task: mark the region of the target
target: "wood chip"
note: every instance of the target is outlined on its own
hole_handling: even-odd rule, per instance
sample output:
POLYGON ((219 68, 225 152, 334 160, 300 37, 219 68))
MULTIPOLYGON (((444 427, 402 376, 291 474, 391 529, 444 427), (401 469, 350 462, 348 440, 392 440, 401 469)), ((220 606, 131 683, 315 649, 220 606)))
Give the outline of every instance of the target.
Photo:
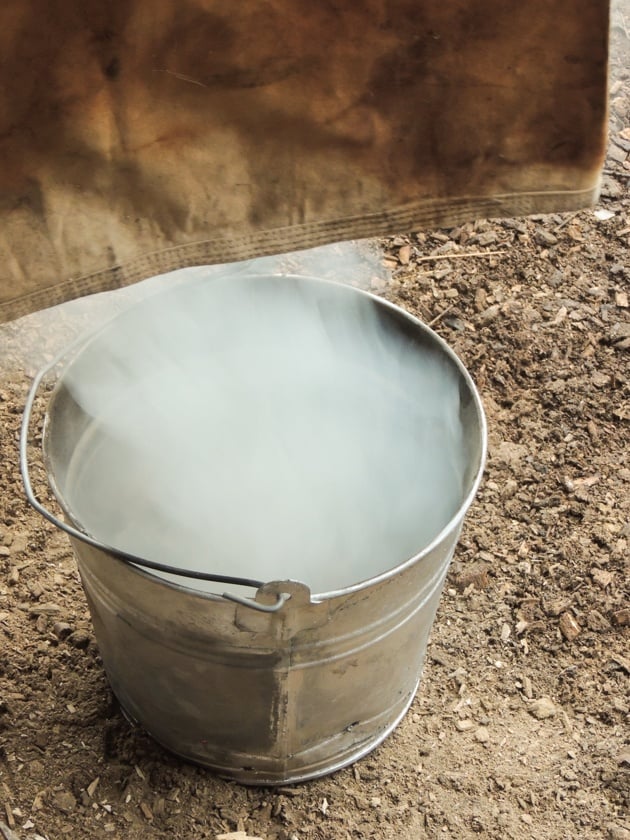
POLYGON ((566 307, 560 307, 556 315, 551 323, 554 327, 562 323, 566 319, 568 311, 566 307))
POLYGON ((547 616, 556 617, 560 616, 564 612, 565 612, 570 604, 570 601, 565 597, 557 597, 559 598, 543 599, 542 606, 543 610, 547 616))
POLYGON ((13 814, 9 802, 5 802, 5 811, 8 825, 11 829, 15 827, 15 822, 13 814))
POLYGON ((41 615, 53 615, 58 613, 61 611, 61 607, 54 603, 43 603, 41 604, 36 604, 29 607, 29 614, 34 617, 41 615))
MULTIPOLYGON (((302 789, 299 788, 283 787, 276 788, 276 792, 283 795, 293 797, 299 797, 302 793, 302 789)), ((359 769, 355 767, 355 779, 359 769)))
POLYGON ((55 793, 52 797, 52 805, 63 813, 68 814, 72 813, 76 807, 77 802, 74 796, 70 791, 64 790, 55 793))
POLYGON ((154 820, 153 814, 149 806, 146 802, 142 801, 139 806, 142 813, 146 820, 150 822, 154 820))
POLYGON ((12 542, 10 546, 11 554, 15 554, 22 553, 27 550, 28 544, 28 534, 15 534, 12 542))
POLYGON ((88 794, 91 798, 93 797, 100 780, 100 777, 96 777, 87 787, 86 790, 88 794))
POLYGON ((475 739, 479 742, 484 743, 488 742, 489 738, 489 733, 488 729, 484 726, 479 726, 474 734, 475 739))
POLYGON ((544 228, 540 228, 542 229, 537 230, 534 236, 535 241, 542 247, 550 247, 558 243, 558 238, 552 233, 544 228))
POLYGON ((620 654, 612 654, 610 658, 613 662, 619 666, 630 676, 630 661, 624 657, 620 654))
MULTIPOLYGON (((596 485, 600 480, 600 475, 592 475, 590 476, 580 477, 576 478, 573 482, 574 486, 578 487, 582 486, 586 487, 590 487, 596 485)), ((608 382, 610 378, 608 378, 607 381, 608 382)))
POLYGON ((581 631, 580 626, 575 619, 572 614, 568 612, 564 612, 561 616, 559 622, 560 631, 567 641, 571 641, 575 640, 581 631))
POLYGON ((617 611, 613 614, 613 622, 618 626, 626 626, 630 625, 630 608, 624 608, 617 611))
POLYGON ((411 255, 411 246, 407 244, 402 246, 399 250, 398 255, 399 260, 401 264, 405 265, 409 264, 411 255))
POLYGON ((5 840, 20 840, 17 834, 7 825, 4 822, 0 821, 0 832, 5 840))
POLYGON ((68 624, 64 622, 59 621, 54 623, 53 628, 53 632, 58 639, 62 640, 72 633, 72 627, 68 624))
POLYGON ((216 840, 264 840, 260 837, 255 837, 247 834, 243 831, 238 831, 225 834, 216 835, 216 840))
POLYGON ((473 586, 476 590, 483 590, 489 585, 488 572, 489 568, 487 564, 483 563, 473 563, 456 576, 455 581, 455 586, 460 592, 464 592, 469 586, 473 586))
POLYGON ((556 713, 556 707, 552 700, 548 696, 544 696, 531 702, 528 708, 529 712, 536 718, 540 720, 553 717, 556 713))
POLYGON ((523 444, 515 443, 508 440, 504 440, 499 442, 496 446, 491 447, 490 452, 491 460, 499 464, 504 464, 510 467, 516 472, 520 471, 522 463, 530 453, 529 447, 523 444))
POLYGON ((488 231, 482 233, 475 237, 476 241, 480 246, 485 247, 492 245, 496 243, 498 238, 494 231, 488 231))
POLYGON ((587 616, 587 625, 589 629, 595 632, 605 632, 609 630, 611 626, 609 621, 597 610, 591 610, 587 616))
POLYGON ((89 645, 91 638, 90 634, 88 632, 80 630, 75 630, 67 636, 68 643, 78 649, 86 649, 89 645))
POLYGON ((607 588, 612 582, 613 578, 613 574, 606 570, 601 569, 597 567, 593 567, 590 571, 592 579, 603 589, 607 588))
POLYGON ((498 304, 494 304, 479 314, 478 319, 479 322, 482 326, 491 323, 499 314, 500 310, 500 306, 498 304))

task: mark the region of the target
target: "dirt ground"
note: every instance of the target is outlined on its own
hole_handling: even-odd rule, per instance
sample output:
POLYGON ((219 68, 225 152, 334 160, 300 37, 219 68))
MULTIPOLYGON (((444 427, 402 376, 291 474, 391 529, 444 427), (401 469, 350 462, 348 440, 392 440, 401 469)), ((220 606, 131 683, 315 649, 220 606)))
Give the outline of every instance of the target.
POLYGON ((244 788, 171 756, 125 720, 107 686, 76 568, 66 538, 27 508, 18 471, 17 436, 30 375, 69 336, 101 316, 98 307, 67 306, 55 313, 55 328, 38 316, 5 327, 0 334, 1 495, 0 500, 0 835, 9 840, 76 838, 174 838, 258 837, 267 840, 407 840, 426 838, 630 838, 628 711, 630 605, 626 590, 630 532, 629 392, 630 190, 630 21, 618 16, 613 30, 614 58, 611 92, 611 144, 598 211, 466 225, 456 230, 396 237, 383 243, 392 282, 375 281, 374 289, 433 325, 462 358, 479 387, 488 417, 490 453, 484 482, 466 522, 431 638, 423 681, 410 712, 387 742, 354 766, 317 781, 280 789, 244 788))

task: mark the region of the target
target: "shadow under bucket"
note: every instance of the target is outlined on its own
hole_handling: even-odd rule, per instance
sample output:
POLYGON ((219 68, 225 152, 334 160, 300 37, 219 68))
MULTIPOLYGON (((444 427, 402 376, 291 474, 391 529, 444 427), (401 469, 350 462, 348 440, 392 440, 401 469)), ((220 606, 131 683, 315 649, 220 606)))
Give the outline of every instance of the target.
POLYGON ((486 428, 480 400, 469 374, 446 344, 420 321, 384 300, 342 285, 300 276, 208 276, 161 292, 124 312, 66 356, 47 407, 43 443, 49 482, 67 520, 62 523, 33 497, 26 458, 29 418, 35 391, 52 364, 36 378, 25 413, 20 457, 28 498, 41 513, 70 534, 108 679, 126 713, 169 750, 247 784, 283 784, 325 775, 367 754, 393 730, 412 702, 422 670, 428 637, 462 522, 478 488, 485 458, 486 428))

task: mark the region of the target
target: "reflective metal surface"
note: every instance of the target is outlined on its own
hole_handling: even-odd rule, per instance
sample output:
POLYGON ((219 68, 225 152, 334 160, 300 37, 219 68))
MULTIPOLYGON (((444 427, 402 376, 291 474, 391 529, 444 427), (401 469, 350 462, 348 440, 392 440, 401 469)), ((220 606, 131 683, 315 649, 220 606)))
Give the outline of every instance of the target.
MULTIPOLYGON (((345 766, 369 752, 391 732, 409 707, 420 679, 430 630, 464 515, 478 488, 485 456, 486 427, 479 399, 471 379, 446 345, 419 322, 389 304, 376 300, 385 312, 417 335, 432 351, 445 354, 458 372, 468 464, 458 512, 441 534, 416 557, 392 569, 384 558, 384 573, 336 592, 313 596, 306 585, 295 581, 270 582, 255 591, 243 590, 262 606, 283 604, 274 612, 266 612, 194 589, 194 581, 171 582, 137 566, 126 556, 78 533, 71 536, 105 668, 112 687, 128 715, 169 750, 247 784, 281 784, 320 776, 345 766)), ((63 371, 48 407, 43 441, 50 482, 63 507, 68 461, 90 422, 64 386, 63 371)), ((329 286, 333 299, 341 287, 329 286)))

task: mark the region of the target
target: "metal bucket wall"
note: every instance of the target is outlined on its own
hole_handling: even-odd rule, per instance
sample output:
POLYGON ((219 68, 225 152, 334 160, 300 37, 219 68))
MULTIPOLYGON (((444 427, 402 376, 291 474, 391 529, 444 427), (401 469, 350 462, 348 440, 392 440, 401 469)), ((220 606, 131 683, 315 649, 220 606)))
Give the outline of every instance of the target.
POLYGON ((158 741, 174 752, 246 783, 287 783, 330 773, 367 753, 387 736, 405 713, 415 694, 422 668, 428 639, 454 543, 455 533, 434 548, 424 563, 412 565, 399 575, 363 590, 313 603, 307 588, 293 582, 272 585, 269 589, 291 593, 291 598, 278 613, 268 615, 240 605, 176 588, 76 541, 75 547, 101 653, 112 688, 126 711, 158 741))
MULTIPOLYGON (((477 391, 462 365, 439 338, 414 318, 375 298, 375 304, 434 351, 443 354, 458 372, 461 401, 461 419, 466 435, 467 461, 465 479, 457 514, 433 541, 415 557, 392 569, 385 558, 383 574, 335 592, 313 596, 306 585, 293 581, 275 581, 257 589, 255 602, 269 606, 284 592, 289 598, 276 612, 269 613, 194 589, 194 581, 181 578, 181 586, 138 567, 118 552, 75 535, 72 540, 106 672, 114 691, 127 713, 169 750, 245 783, 278 784, 311 778, 337 770, 369 752, 393 730, 412 702, 422 670, 429 635, 463 518, 480 481, 485 454, 485 423, 477 391)), ((63 503, 68 464, 79 441, 89 430, 89 422, 65 385, 63 371, 47 410, 44 445, 50 483, 70 519, 73 513, 63 503)), ((71 360, 71 365, 90 351, 90 343, 71 360)), ((326 283, 335 297, 339 288, 326 283)))

